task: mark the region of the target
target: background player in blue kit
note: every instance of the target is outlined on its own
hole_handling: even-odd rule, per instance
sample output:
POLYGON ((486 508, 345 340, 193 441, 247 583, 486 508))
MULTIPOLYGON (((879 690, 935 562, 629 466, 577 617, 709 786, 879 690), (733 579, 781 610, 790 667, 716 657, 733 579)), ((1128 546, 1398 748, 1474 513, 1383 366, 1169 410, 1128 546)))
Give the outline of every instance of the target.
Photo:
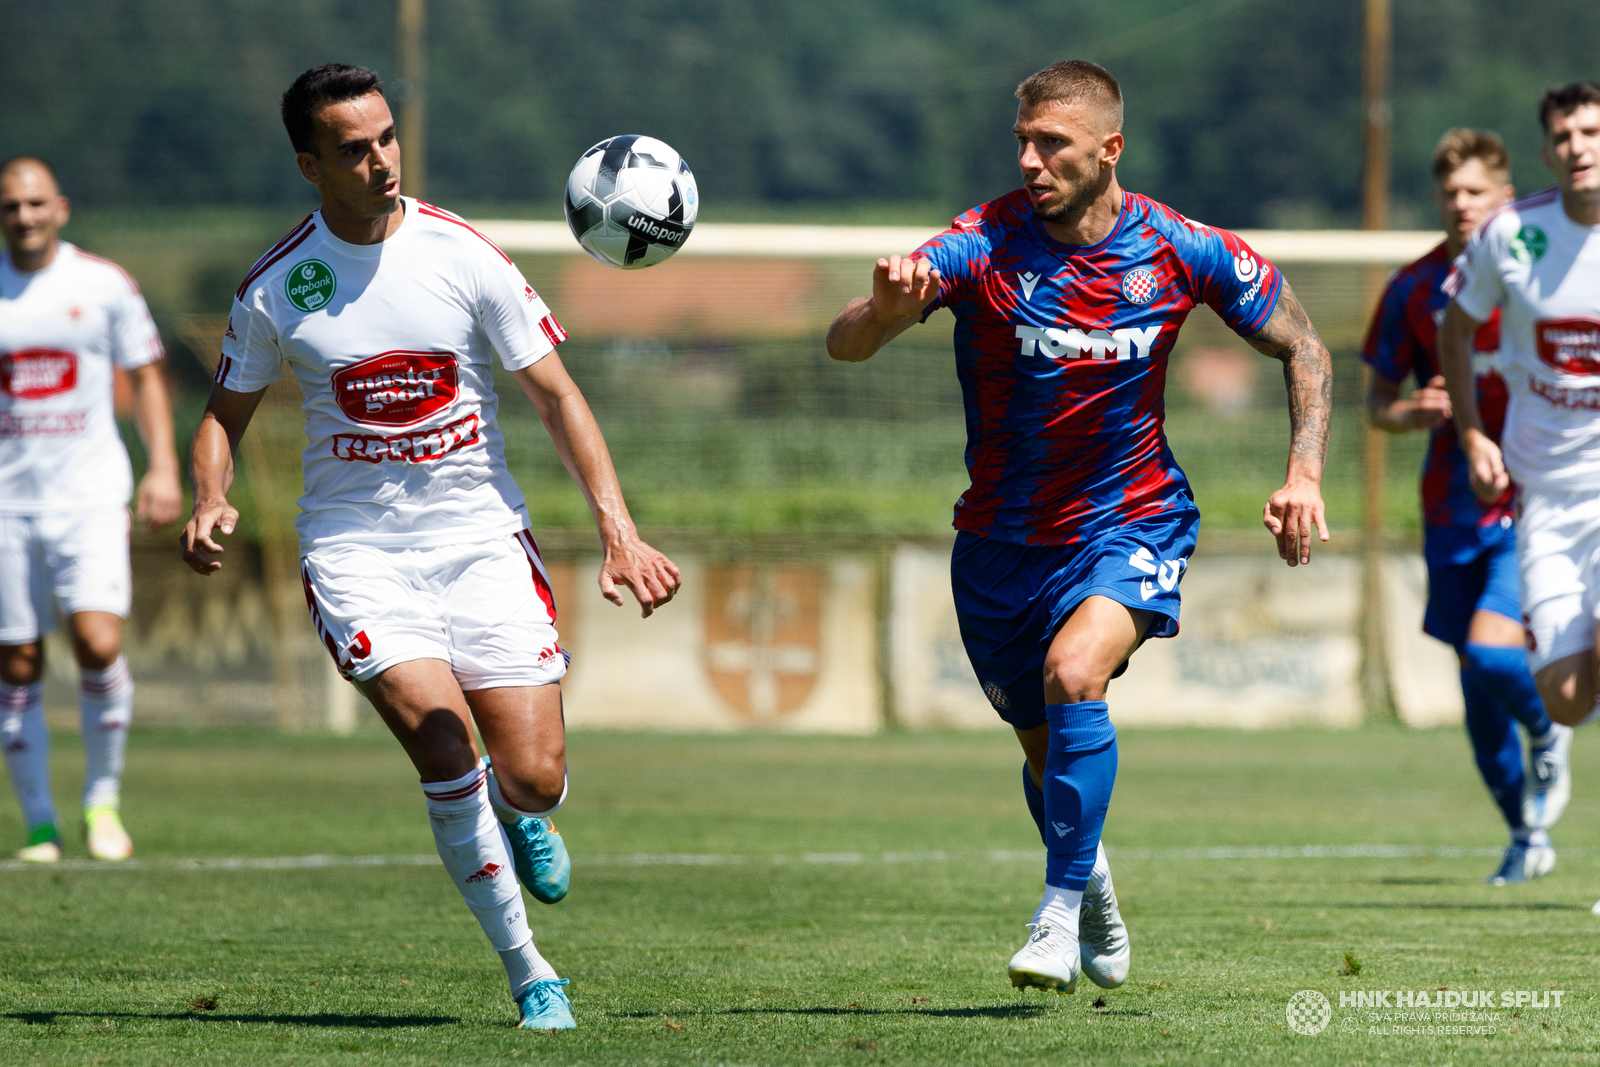
MULTIPOLYGON (((1513 517, 1515 488, 1508 486, 1491 504, 1481 504, 1472 490, 1437 352, 1438 327, 1450 298, 1442 284, 1479 223, 1513 197, 1509 156, 1498 135, 1457 128, 1444 134, 1433 155, 1434 196, 1447 239, 1426 255, 1398 270, 1387 286, 1368 333, 1362 357, 1373 370, 1365 401, 1372 424, 1389 432, 1432 431, 1422 476, 1424 547, 1430 586, 1423 631, 1453 646, 1460 660, 1466 724, 1479 771, 1511 830, 1511 841, 1497 870, 1486 880, 1497 885, 1525 882, 1550 872, 1556 860, 1547 831, 1559 819, 1570 795, 1568 757, 1573 731, 1547 717, 1528 664, 1521 615, 1513 517), (1533 775, 1527 780, 1518 722, 1528 731, 1533 775), (1408 398, 1399 398, 1400 384, 1411 375, 1418 385, 1408 398)), ((1478 403, 1487 434, 1499 442, 1507 406, 1507 388, 1494 363, 1500 340, 1499 309, 1475 332, 1473 357, 1478 403)))
POLYGON ((956 364, 965 402, 971 486, 956 505, 952 580, 964 644, 983 689, 999 715, 1015 729, 1026 755, 1023 789, 1048 851, 1044 893, 1027 942, 1007 967, 1013 984, 1072 992, 1082 971, 1104 988, 1126 981, 1131 956, 1100 838, 1117 766, 1116 737, 1105 700, 1107 685, 1145 638, 1178 633, 1179 585, 1195 545, 1199 511, 1162 432, 1167 357, 1188 311, 1203 302, 1257 349, 1284 362, 1292 421, 1288 477, 1264 508, 1264 520, 1289 566, 1310 562, 1311 527, 1328 539, 1320 488, 1330 413, 1330 358, 1280 272, 1232 234, 1192 222, 1171 209, 1120 188, 1114 171, 1123 147, 1121 91, 1114 78, 1098 65, 1073 60, 1043 70, 1021 83, 1015 132, 1024 187, 973 209, 909 257, 878 260, 871 296, 851 301, 828 330, 832 358, 859 362, 941 306, 954 312, 956 364))

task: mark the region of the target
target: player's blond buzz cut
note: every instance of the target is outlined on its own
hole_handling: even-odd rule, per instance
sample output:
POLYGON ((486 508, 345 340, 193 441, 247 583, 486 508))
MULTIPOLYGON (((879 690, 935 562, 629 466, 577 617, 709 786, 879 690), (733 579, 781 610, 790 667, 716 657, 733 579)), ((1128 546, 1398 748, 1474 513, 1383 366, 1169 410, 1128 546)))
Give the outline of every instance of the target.
POLYGON ((1119 84, 1109 71, 1097 64, 1081 60, 1070 60, 1055 64, 1037 72, 1020 83, 1013 95, 1029 107, 1056 101, 1084 101, 1100 109, 1108 121, 1107 131, 1121 131, 1123 123, 1123 100, 1119 84))
POLYGON ((1502 140, 1495 132, 1466 128, 1452 128, 1443 135, 1434 150, 1431 162, 1431 172, 1436 181, 1442 182, 1450 175, 1475 158, 1491 173, 1508 180, 1511 172, 1511 158, 1502 140))

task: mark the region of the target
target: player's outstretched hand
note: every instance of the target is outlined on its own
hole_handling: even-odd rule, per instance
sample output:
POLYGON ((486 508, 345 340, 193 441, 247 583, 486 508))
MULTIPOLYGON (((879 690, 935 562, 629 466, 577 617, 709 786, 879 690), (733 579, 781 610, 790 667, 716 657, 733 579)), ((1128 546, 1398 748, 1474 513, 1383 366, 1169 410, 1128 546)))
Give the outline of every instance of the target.
POLYGON ((631 535, 608 540, 605 546, 605 556, 598 580, 602 596, 619 607, 626 603, 617 586, 625 586, 631 591, 641 607, 641 617, 649 617, 653 611, 669 602, 681 586, 681 572, 668 558, 635 536, 631 535))
POLYGON ((1460 443, 1468 462, 1470 484, 1476 496, 1485 503, 1491 503, 1504 493, 1510 484, 1510 477, 1505 467, 1501 447, 1481 431, 1468 430, 1460 443))
POLYGON ((1291 567, 1311 562, 1311 527, 1315 526, 1322 542, 1328 542, 1329 536, 1319 483, 1301 481, 1288 483, 1269 498, 1264 510, 1264 525, 1275 536, 1280 557, 1291 567))
POLYGON ((183 559, 193 570, 202 575, 208 575, 221 568, 222 562, 214 557, 224 554, 224 548, 213 539, 213 534, 228 535, 234 531, 239 517, 239 512, 224 501, 213 503, 197 504, 180 537, 183 559))
POLYGON ((177 519, 181 511, 182 492, 176 472, 151 470, 141 479, 137 493, 135 515, 149 533, 153 533, 177 519))
POLYGON ((939 294, 940 272, 926 260, 893 255, 878 260, 873 274, 873 305, 875 313, 887 320, 895 320, 918 314, 939 294))
POLYGON ((1445 378, 1437 374, 1422 387, 1414 391, 1410 398, 1411 408, 1409 420, 1413 428, 1431 430, 1453 419, 1453 412, 1445 378))

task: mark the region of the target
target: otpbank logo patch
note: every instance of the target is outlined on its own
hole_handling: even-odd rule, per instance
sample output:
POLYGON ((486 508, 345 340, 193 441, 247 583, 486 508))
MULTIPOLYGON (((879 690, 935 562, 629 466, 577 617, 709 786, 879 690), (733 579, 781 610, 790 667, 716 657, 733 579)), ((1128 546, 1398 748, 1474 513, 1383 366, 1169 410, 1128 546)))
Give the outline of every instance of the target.
POLYGON ((71 351, 35 348, 21 350, 0 356, 0 391, 18 400, 41 400, 73 390, 77 384, 77 355, 71 351))
POLYGON ((301 311, 312 312, 326 306, 336 292, 337 282, 332 267, 320 260, 314 259, 301 262, 290 269, 285 280, 285 295, 292 305, 301 311))
POLYGON ((346 416, 359 423, 400 427, 414 425, 452 406, 458 396, 459 378, 457 361, 451 353, 391 351, 367 359, 335 372, 330 380, 337 402, 346 416))

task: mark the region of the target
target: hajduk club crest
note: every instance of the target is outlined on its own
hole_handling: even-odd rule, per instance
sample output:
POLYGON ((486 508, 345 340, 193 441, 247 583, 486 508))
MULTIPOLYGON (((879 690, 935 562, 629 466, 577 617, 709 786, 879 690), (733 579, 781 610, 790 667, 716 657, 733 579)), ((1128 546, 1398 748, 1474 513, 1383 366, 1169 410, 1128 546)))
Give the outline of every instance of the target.
POLYGON ((1138 305, 1148 304, 1154 299, 1158 287, 1156 278, 1150 270, 1143 268, 1138 268, 1123 274, 1121 287, 1124 297, 1131 303, 1138 305))

